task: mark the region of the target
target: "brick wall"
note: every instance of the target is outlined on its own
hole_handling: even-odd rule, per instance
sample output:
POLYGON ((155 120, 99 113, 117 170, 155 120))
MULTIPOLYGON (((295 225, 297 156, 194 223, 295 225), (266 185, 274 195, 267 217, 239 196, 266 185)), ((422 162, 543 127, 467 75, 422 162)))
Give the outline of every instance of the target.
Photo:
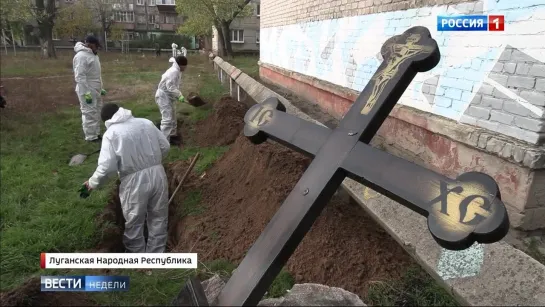
POLYGON ((261 27, 265 28, 314 21, 369 14, 424 7, 436 5, 453 4, 477 1, 475 0, 328 0, 261 0, 262 5, 261 27))
POLYGON ((461 122, 477 126, 536 145, 545 144, 545 25, 545 2, 541 0, 491 0, 469 1, 443 0, 410 1, 388 0, 335 0, 331 1, 311 0, 261 0, 261 62, 357 91, 362 91, 382 60, 379 53, 380 48, 386 39, 416 25, 427 26, 438 43, 442 54, 441 63, 432 71, 418 75, 398 103, 461 122), (503 14, 506 21, 505 32, 436 32, 436 19, 438 15, 454 15, 458 14, 503 14))

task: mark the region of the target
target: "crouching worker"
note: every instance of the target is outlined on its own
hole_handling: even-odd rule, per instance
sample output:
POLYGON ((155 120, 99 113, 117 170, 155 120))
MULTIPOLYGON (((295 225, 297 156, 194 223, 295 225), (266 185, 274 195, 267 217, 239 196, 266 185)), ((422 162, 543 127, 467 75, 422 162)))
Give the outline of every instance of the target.
POLYGON ((175 106, 176 102, 184 102, 185 98, 179 90, 182 73, 187 67, 187 58, 183 56, 178 56, 169 60, 173 64, 162 76, 156 92, 155 99, 161 113, 162 117, 160 128, 165 137, 169 140, 170 144, 177 146, 181 144, 181 140, 177 133, 177 127, 176 110, 175 106))
POLYGON ((167 239, 168 203, 168 188, 167 177, 161 161, 166 157, 170 148, 168 141, 152 122, 146 119, 133 117, 131 111, 120 107, 116 104, 108 103, 101 109, 101 119, 105 122, 106 130, 103 136, 97 169, 89 180, 83 184, 90 190, 95 189, 105 182, 108 177, 117 172, 120 178, 119 196, 125 221, 125 228, 123 242, 127 251, 135 253, 161 253, 165 251, 167 239), (144 225, 147 221, 148 237, 147 244, 144 237, 144 225))

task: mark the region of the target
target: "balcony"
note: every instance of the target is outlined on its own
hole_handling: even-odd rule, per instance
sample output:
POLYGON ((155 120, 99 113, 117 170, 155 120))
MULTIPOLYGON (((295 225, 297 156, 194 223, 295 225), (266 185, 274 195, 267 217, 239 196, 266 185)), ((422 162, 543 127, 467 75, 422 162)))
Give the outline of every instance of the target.
POLYGON ((156 5, 160 13, 176 13, 176 11, 175 0, 156 0, 156 5))

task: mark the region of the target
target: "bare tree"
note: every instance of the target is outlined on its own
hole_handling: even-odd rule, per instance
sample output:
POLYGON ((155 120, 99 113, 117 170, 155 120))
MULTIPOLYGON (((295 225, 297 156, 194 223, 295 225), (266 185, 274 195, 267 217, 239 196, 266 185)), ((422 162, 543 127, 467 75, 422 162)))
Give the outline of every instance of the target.
POLYGON ((40 42, 42 46, 46 44, 47 52, 46 57, 51 58, 56 58, 56 54, 54 46, 53 37, 53 30, 55 23, 56 11, 55 0, 36 0, 35 3, 36 4, 32 11, 34 17, 38 25, 40 42))
POLYGON ((106 46, 106 39, 105 34, 111 36, 116 24, 114 16, 115 11, 118 10, 127 9, 127 2, 111 4, 109 0, 85 0, 88 4, 90 8, 93 13, 94 19, 100 24, 100 28, 101 32, 98 36, 99 36, 104 46, 106 46))
POLYGON ((217 29, 218 35, 222 44, 222 54, 229 57, 233 54, 230 37, 231 35, 230 26, 233 20, 237 17, 247 16, 251 13, 251 9, 247 4, 252 0, 178 0, 176 3, 178 13, 183 16, 187 16, 188 20, 180 27, 179 32, 185 34, 202 35, 205 31, 213 26, 217 29))

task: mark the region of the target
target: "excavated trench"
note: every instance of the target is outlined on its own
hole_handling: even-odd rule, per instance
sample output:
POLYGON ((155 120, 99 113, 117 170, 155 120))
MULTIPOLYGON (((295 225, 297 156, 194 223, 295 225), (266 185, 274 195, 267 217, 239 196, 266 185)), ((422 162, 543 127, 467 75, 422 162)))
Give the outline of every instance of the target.
MULTIPOLYGON (((189 131, 187 125, 181 125, 184 136, 190 135, 189 142, 200 147, 229 145, 229 150, 203 175, 193 170, 169 208, 169 233, 168 250, 174 252, 198 252, 200 262, 226 258, 237 265, 278 209, 312 160, 271 141, 255 146, 242 135, 243 119, 247 106, 225 96, 214 105, 213 113, 206 119, 198 123, 189 131), (200 194, 200 201, 188 208, 189 199, 196 194, 200 194)), ((373 282, 398 279, 413 262, 403 249, 357 204, 343 195, 337 195, 329 203, 288 262, 286 268, 298 283, 312 282, 343 288, 364 297, 373 282)), ((40 292, 39 279, 32 279, 20 287, 1 295, 3 305, 51 306, 86 305, 96 305, 90 294, 78 293, 40 292)), ((123 217, 117 192, 112 190, 112 197, 105 209, 97 218, 102 233, 99 244, 91 251, 102 252, 122 252, 123 217)), ((171 163, 166 166, 171 193, 175 189, 190 163, 186 160, 171 163)))

